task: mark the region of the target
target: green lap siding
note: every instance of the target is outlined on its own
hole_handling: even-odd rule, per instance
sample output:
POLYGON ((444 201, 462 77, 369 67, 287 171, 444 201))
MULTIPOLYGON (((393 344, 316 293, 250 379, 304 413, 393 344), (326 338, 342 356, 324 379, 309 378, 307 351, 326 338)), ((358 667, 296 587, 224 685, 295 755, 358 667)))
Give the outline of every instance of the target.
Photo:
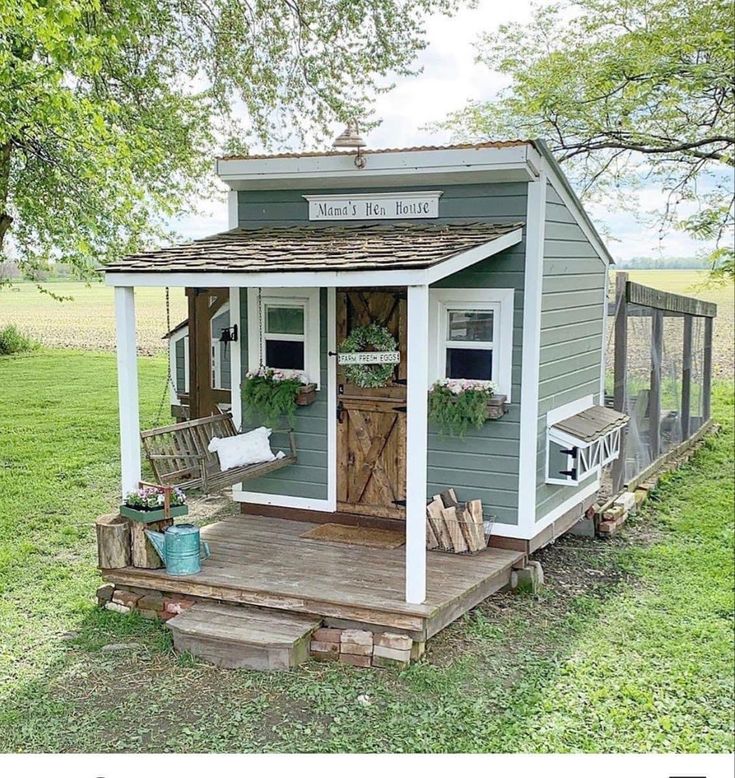
MULTIPOLYGON (((272 495, 283 495, 315 500, 327 500, 327 494, 327 315, 326 289, 320 292, 320 390, 314 403, 297 409, 294 430, 299 462, 260 478, 250 480, 243 484, 243 490, 272 495)), ((242 375, 248 371, 248 340, 247 291, 242 288, 240 298, 240 340, 242 375)), ((288 439, 286 434, 274 433, 272 437, 272 450, 288 451, 288 439)), ((245 430, 257 426, 258 422, 248 420, 247 409, 243 406, 243 422, 245 430)))
MULTIPOLYGON (((487 514, 495 516, 499 524, 517 524, 520 393, 525 241, 437 284, 446 288, 515 288, 512 378, 513 401, 508 414, 500 420, 490 422, 462 439, 443 436, 430 427, 428 445, 428 497, 450 486, 456 489, 461 499, 481 498, 487 514)), ((322 352, 322 389, 315 404, 297 411, 297 441, 300 455, 299 464, 244 485, 248 491, 316 499, 327 498, 326 293, 322 290, 321 344, 322 352)), ((388 188, 392 191, 440 189, 443 193, 439 201, 439 218, 432 223, 447 223, 467 221, 526 222, 527 185, 523 183, 503 183, 388 188)), ((308 223, 308 204, 302 195, 316 193, 305 190, 243 191, 238 193, 239 227, 254 228, 271 225, 290 226, 308 223)), ((246 305, 244 293, 241 300, 242 357, 245 370, 247 363, 247 326, 246 305)), ((376 189, 360 188, 360 192, 385 192, 385 187, 376 189)), ((329 193, 352 193, 358 190, 333 189, 329 193)))
POLYGON ((592 482, 590 478, 577 487, 546 485, 546 414, 553 409, 591 394, 595 402, 599 401, 604 312, 604 290, 606 267, 552 186, 547 185, 542 297, 537 455, 536 521, 540 520, 592 482))

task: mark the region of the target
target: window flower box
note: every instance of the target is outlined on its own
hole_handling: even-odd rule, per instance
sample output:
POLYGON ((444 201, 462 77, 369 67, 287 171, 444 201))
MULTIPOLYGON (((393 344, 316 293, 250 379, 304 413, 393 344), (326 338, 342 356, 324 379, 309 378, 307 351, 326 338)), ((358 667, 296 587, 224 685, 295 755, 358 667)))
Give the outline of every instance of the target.
POLYGON ((298 406, 307 406, 312 404, 316 399, 316 383, 310 383, 301 387, 298 392, 295 399, 295 404, 298 406))
POLYGON ((443 433, 462 438, 470 428, 478 429, 489 420, 501 418, 505 413, 507 396, 495 393, 495 385, 492 381, 461 379, 443 379, 434 383, 429 392, 429 419, 438 425, 443 433))
POLYGON ((487 416, 488 420, 500 419, 507 411, 507 396, 503 394, 499 394, 491 396, 487 403, 487 416))
MULTIPOLYGON (((158 522, 165 519, 165 489, 157 486, 143 486, 137 490, 129 492, 125 498, 125 502, 120 507, 120 515, 133 521, 146 524, 158 522)), ((188 514, 188 508, 185 495, 179 488, 170 489, 169 504, 169 514, 171 518, 182 516, 188 514)))
MULTIPOLYGON (((132 508, 126 505, 120 505, 120 515, 134 521, 147 524, 161 521, 166 518, 164 508, 152 509, 142 509, 132 508)), ((170 506, 170 517, 175 518, 188 514, 189 509, 187 505, 170 506)))

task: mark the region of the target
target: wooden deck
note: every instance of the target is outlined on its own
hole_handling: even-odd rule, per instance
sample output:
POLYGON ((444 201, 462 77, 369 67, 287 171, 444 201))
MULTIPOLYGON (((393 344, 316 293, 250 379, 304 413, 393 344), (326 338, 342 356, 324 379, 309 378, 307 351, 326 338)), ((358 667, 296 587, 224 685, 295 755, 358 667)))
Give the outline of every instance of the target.
POLYGON ((320 616, 330 623, 350 622, 405 631, 418 640, 427 639, 487 597, 509 583, 512 567, 524 558, 522 552, 492 548, 472 556, 431 552, 427 554, 427 600, 419 606, 404 602, 404 546, 397 549, 376 549, 308 539, 301 536, 316 524, 281 519, 249 516, 234 516, 203 528, 202 536, 210 545, 212 557, 204 562, 200 573, 186 578, 168 576, 165 571, 130 568, 102 571, 104 579, 113 583, 320 616))

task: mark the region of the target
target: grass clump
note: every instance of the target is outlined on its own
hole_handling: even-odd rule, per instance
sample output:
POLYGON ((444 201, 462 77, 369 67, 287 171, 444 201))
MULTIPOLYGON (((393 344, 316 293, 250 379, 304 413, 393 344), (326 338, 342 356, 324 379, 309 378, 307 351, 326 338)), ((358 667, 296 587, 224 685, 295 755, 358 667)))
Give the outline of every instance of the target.
POLYGON ((21 332, 13 325, 8 325, 0 331, 0 355, 8 355, 31 351, 38 349, 38 344, 33 340, 21 332))

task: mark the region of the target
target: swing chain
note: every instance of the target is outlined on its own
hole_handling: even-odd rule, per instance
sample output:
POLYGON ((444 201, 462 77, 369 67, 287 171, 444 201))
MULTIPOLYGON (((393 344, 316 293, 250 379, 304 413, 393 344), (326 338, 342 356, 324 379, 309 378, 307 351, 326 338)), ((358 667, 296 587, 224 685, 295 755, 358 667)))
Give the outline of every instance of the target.
POLYGON ((261 370, 265 367, 264 362, 264 350, 263 346, 264 342, 263 316, 262 295, 262 287, 258 287, 257 303, 258 309, 258 326, 259 348, 259 369, 261 370))
POLYGON ((170 292, 169 287, 165 287, 166 330, 167 354, 166 353, 167 369, 167 380, 160 400, 155 423, 156 427, 160 424, 164 405, 170 388, 176 394, 177 390, 172 373, 172 363, 170 350, 171 338, 170 292))

